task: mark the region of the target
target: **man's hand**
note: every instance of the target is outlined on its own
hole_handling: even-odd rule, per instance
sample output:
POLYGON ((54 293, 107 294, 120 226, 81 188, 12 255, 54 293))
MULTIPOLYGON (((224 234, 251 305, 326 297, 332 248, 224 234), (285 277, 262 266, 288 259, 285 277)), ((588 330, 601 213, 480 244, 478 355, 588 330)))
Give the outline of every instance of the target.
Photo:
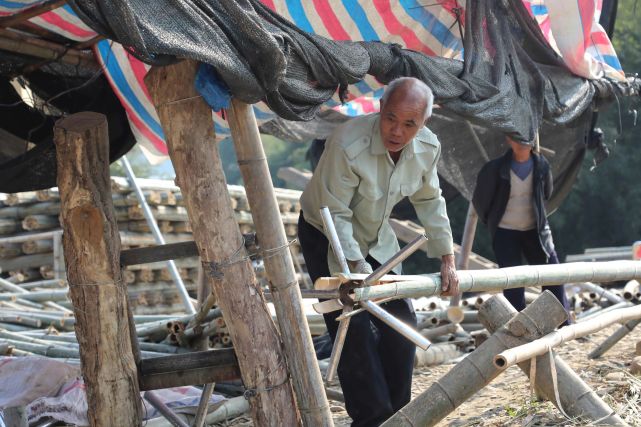
POLYGON ((348 265, 352 273, 359 274, 370 274, 374 272, 370 264, 364 259, 360 259, 353 261, 348 261, 348 265))
POLYGON ((443 296, 451 296, 459 294, 459 281, 455 265, 455 260, 454 255, 450 254, 450 255, 442 255, 441 274, 441 288, 443 296))

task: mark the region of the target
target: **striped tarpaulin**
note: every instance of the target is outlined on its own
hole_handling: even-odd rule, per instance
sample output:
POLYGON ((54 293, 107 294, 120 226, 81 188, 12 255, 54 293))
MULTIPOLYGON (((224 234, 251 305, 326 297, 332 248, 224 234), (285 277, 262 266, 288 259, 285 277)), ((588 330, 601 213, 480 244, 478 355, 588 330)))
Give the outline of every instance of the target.
POLYGON ((599 18, 602 6, 602 0, 522 0, 530 13, 537 21, 544 35, 550 44, 562 57, 567 66, 575 74, 590 79, 597 79, 605 77, 623 81, 625 77, 620 63, 608 36, 605 31, 599 23, 599 18))
MULTIPOLYGON (((267 6, 302 29, 334 40, 379 41, 394 43, 430 55, 462 59, 462 34, 465 0, 260 0, 267 6)), ((621 67, 609 40, 598 23, 601 0, 522 0, 537 21, 545 37, 562 56, 572 71, 586 78, 622 77, 621 67)), ((132 131, 148 158, 154 163, 166 158, 167 150, 159 120, 143 81, 149 67, 133 57, 118 43, 104 40, 94 47, 98 60, 127 113, 132 131)), ((348 103, 341 105, 337 96, 326 103, 325 108, 333 108, 347 115, 354 116, 378 110, 378 100, 382 93, 382 87, 373 77, 368 76, 362 81, 349 87, 348 103)), ((97 35, 82 22, 68 5, 31 19, 32 23, 75 41, 85 41, 97 35)), ((43 2, 43 0, 0 0, 0 16, 13 14, 43 2)), ((230 134, 228 126, 221 113, 213 113, 216 136, 222 139, 230 134)), ((258 123, 270 120, 275 116, 263 102, 253 106, 258 123)))

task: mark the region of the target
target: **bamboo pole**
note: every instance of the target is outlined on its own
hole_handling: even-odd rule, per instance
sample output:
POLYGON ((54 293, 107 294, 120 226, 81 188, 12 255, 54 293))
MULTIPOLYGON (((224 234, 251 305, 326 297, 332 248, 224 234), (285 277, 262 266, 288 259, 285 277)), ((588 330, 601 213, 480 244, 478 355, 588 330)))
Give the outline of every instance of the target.
POLYGON ((494 365, 498 368, 503 370, 529 359, 545 354, 553 348, 559 346, 568 341, 582 337, 598 331, 615 323, 625 322, 641 318, 641 306, 634 306, 636 307, 624 308, 600 315, 591 320, 564 327, 541 338, 518 347, 511 348, 500 353, 494 357, 494 365))
POLYGON ((65 258, 74 261, 67 264, 67 275, 77 324, 76 329, 79 342, 83 376, 87 387, 88 417, 91 426, 120 425, 141 425, 141 411, 136 367, 130 340, 121 338, 129 336, 127 308, 127 295, 122 280, 119 260, 120 244, 109 184, 109 147, 106 116, 94 113, 78 113, 57 121, 54 129, 57 157, 58 185, 61 197, 61 222, 65 231, 63 235, 65 258))
MULTIPOLYGON (((491 270, 477 270, 457 271, 459 279, 459 288, 461 292, 495 292, 499 290, 525 287, 558 285, 570 282, 605 282, 636 279, 641 278, 641 261, 610 261, 605 262, 518 266, 491 270)), ((415 298, 441 294, 440 274, 430 274, 416 280, 382 284, 375 286, 355 289, 353 298, 355 301, 393 297, 398 298, 415 298)))
POLYGON ((74 50, 58 44, 38 39, 25 37, 14 31, 0 29, 0 48, 4 50, 47 60, 56 61, 66 64, 82 67, 89 70, 98 70, 98 65, 92 56, 83 52, 74 50))
MULTIPOLYGON (((464 228, 460 251, 456 260, 457 264, 456 266, 457 270, 466 270, 468 269, 470 254, 471 254, 478 221, 478 216, 471 201, 469 203, 468 210, 465 223, 464 228)), ((458 294, 451 297, 450 306, 458 306, 461 298, 461 293, 458 294)), ((469 122, 466 122, 470 127, 469 122)))
POLYGON ((264 262, 270 285, 279 324, 297 398, 298 405, 305 410, 300 412, 304 426, 334 426, 331 415, 307 322, 302 305, 301 294, 273 186, 265 154, 259 134, 257 123, 251 106, 232 98, 231 108, 227 110, 229 124, 253 219, 264 256, 264 262))
MULTIPOLYGON (((126 157, 125 155, 121 159, 121 164, 126 172, 131 185, 134 189, 145 219, 150 227, 157 244, 165 244, 165 240, 156 222, 157 217, 154 217, 141 189, 136 185, 136 178, 132 168, 126 157)), ((167 265, 170 270, 172 278, 177 288, 182 300, 185 305, 186 311, 191 314, 195 314, 196 310, 190 300, 188 293, 176 267, 174 260, 168 260, 167 265)))
POLYGON ((245 255, 244 245, 231 208, 220 157, 213 144, 215 140, 211 110, 198 95, 192 85, 198 64, 193 61, 184 61, 177 64, 152 69, 145 79, 164 131, 171 158, 193 230, 195 240, 221 308, 237 354, 242 377, 248 391, 253 421, 256 426, 295 426, 300 424, 285 358, 279 337, 254 274, 251 262, 245 255))
POLYGON ((588 354, 588 358, 595 359, 600 357, 634 329, 640 322, 641 324, 641 319, 637 319, 628 321, 619 328, 609 337, 601 344, 588 354))
POLYGON ((612 292, 596 284, 588 282, 579 283, 573 284, 569 287, 573 287, 575 286, 588 291, 595 294, 597 300, 598 299, 605 298, 609 301, 616 304, 624 301, 624 299, 618 296, 612 292))
POLYGON ((463 355, 456 345, 452 344, 434 344, 425 350, 417 348, 415 356, 414 364, 414 368, 438 365, 463 355))

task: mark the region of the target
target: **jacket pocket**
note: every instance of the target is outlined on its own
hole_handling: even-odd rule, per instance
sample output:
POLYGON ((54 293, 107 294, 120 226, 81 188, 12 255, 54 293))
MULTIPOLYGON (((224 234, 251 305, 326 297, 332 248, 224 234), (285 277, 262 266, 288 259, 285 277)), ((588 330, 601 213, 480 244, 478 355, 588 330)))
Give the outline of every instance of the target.
POLYGON ((377 186, 369 184, 361 184, 358 188, 358 192, 361 197, 370 201, 375 201, 379 199, 383 196, 383 192, 377 186))
POLYGON ((423 183, 422 184, 422 180, 417 181, 417 182, 401 184, 401 188, 400 189, 402 196, 406 197, 412 195, 418 191, 421 187, 423 183))

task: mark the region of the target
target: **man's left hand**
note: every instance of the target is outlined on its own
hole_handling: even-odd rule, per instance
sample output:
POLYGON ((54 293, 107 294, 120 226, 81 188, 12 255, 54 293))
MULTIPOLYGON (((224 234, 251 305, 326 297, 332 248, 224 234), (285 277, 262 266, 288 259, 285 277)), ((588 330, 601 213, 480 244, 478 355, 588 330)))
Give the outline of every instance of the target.
POLYGON ((458 295, 459 291, 459 281, 455 265, 455 259, 453 254, 442 256, 441 273, 441 288, 443 296, 449 296, 458 295))

